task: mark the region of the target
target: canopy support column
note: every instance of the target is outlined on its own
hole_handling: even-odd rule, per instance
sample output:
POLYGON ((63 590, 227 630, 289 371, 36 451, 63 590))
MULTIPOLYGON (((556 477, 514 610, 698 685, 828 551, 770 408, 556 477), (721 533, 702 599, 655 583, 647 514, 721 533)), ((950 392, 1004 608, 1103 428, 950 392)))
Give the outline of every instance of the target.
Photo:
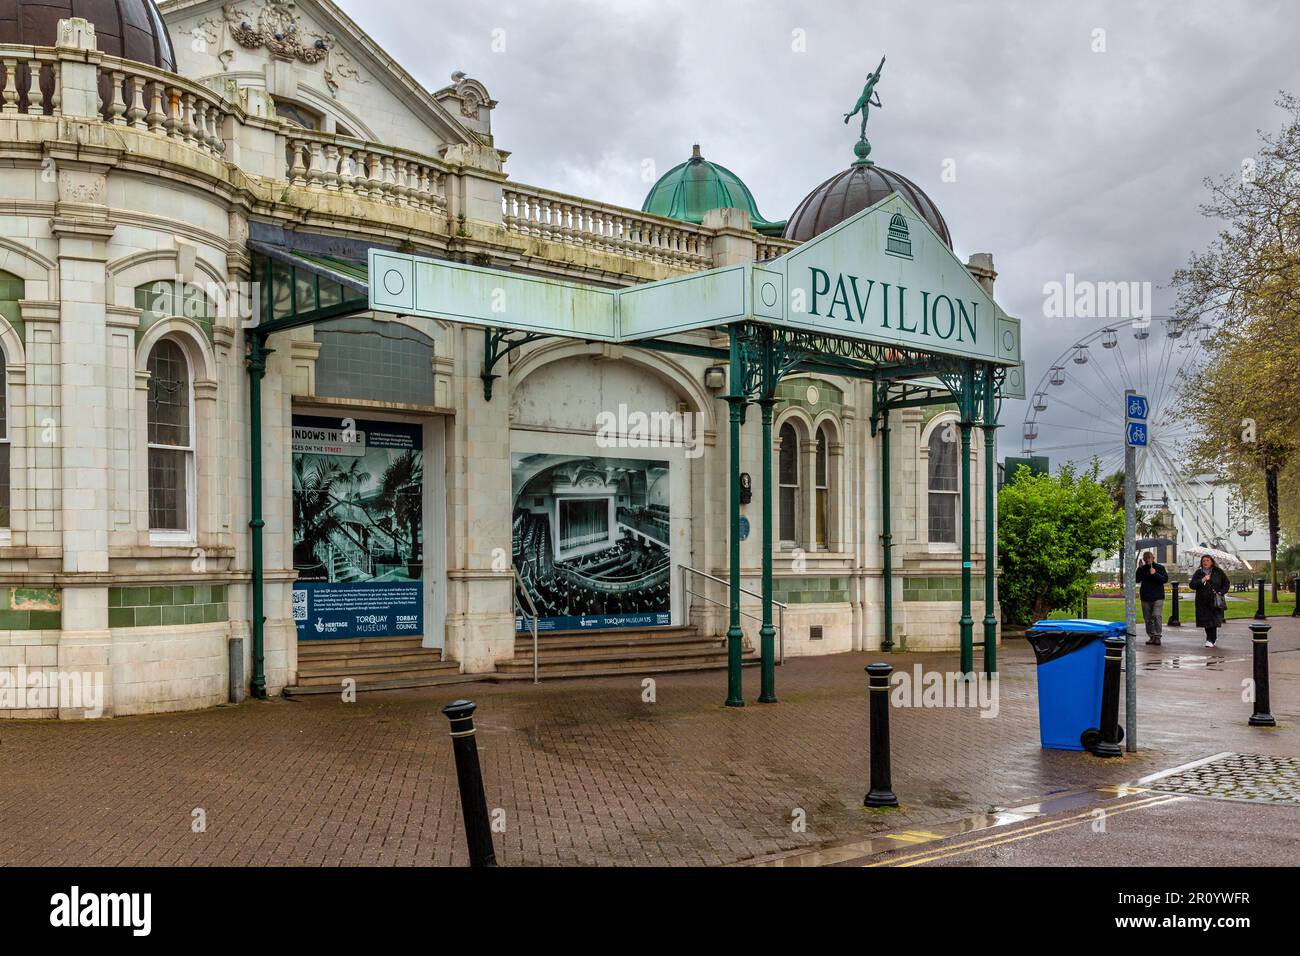
POLYGON ((729 474, 729 511, 730 523, 729 546, 729 624, 727 635, 728 663, 728 690, 725 704, 729 707, 744 707, 742 683, 743 632, 740 621, 741 573, 740 527, 741 421, 746 398, 744 391, 745 371, 741 339, 734 325, 730 331, 730 393, 727 397, 730 414, 729 474))
POLYGON ((263 487, 262 422, 261 382, 265 375, 267 356, 274 351, 266 347, 266 337, 255 332, 249 336, 249 350, 246 360, 249 385, 250 496, 251 566, 251 637, 252 675, 250 692, 254 698, 265 699, 267 695, 266 686, 264 632, 264 566, 262 497, 263 487))
POLYGON ((962 564, 961 571, 962 611, 959 623, 960 637, 960 670, 963 675, 973 674, 973 620, 971 610, 972 562, 971 551, 970 452, 974 397, 973 367, 967 361, 962 371, 960 436, 961 446, 961 524, 962 564))
POLYGON ((871 390, 871 403, 872 409, 871 436, 880 435, 880 584, 883 589, 884 613, 884 632, 880 639, 880 650, 887 654, 893 650, 893 534, 889 503, 889 486, 893 482, 889 473, 889 385, 886 381, 884 385, 874 384, 871 390))
POLYGON ((984 504, 985 512, 985 613, 983 624, 984 671, 990 677, 996 670, 996 650, 997 620, 994 613, 997 552, 995 529, 997 515, 996 496, 995 446, 997 423, 994 370, 992 366, 985 368, 983 386, 983 421, 985 460, 984 478, 985 486, 984 504))
MULTIPOLYGON (((775 630, 773 624, 773 544, 772 521, 773 510, 772 481, 773 408, 776 399, 769 393, 759 400, 762 417, 762 506, 763 510, 762 565, 762 624, 760 629, 761 685, 758 703, 778 703, 775 691, 775 630)), ((770 367, 772 343, 769 335, 765 339, 764 365, 770 367)))
POLYGON ((886 403, 879 414, 879 430, 881 437, 880 466, 880 482, 881 530, 883 602, 883 622, 884 632, 880 648, 884 652, 893 651, 893 582, 892 549, 890 437, 889 410, 886 403))

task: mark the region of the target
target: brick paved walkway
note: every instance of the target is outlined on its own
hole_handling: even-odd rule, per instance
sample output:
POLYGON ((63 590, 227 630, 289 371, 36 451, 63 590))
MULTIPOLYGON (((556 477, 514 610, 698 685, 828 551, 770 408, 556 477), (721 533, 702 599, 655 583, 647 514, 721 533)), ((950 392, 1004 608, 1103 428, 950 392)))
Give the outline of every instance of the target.
MULTIPOLYGON (((723 709, 724 676, 721 672, 660 677, 655 704, 642 703, 640 680, 613 678, 541 684, 476 684, 365 696, 355 705, 322 699, 258 702, 200 712, 75 723, 0 721, 0 864, 463 864, 465 854, 448 736, 438 707, 457 696, 476 699, 489 807, 504 809, 506 832, 497 836, 498 859, 505 864, 719 864, 863 837, 1026 801, 1063 790, 1120 782, 1222 751, 1300 755, 1300 624, 1274 620, 1272 709, 1281 726, 1276 731, 1247 728, 1240 681, 1251 672, 1245 623, 1230 624, 1214 658, 1208 658, 1195 630, 1170 631, 1158 654, 1142 647, 1141 754, 1112 761, 1038 748, 1032 656, 1020 640, 1002 649, 1001 713, 983 720, 975 710, 897 709, 892 713, 894 786, 906 806, 901 811, 869 813, 860 807, 868 776, 865 664, 881 655, 855 654, 792 661, 777 671, 781 705, 723 709), (796 807, 806 812, 806 833, 791 829, 796 807), (194 809, 206 815, 206 832, 191 832, 194 809)), ((894 655, 898 669, 956 667, 950 655, 894 655)), ((757 670, 745 670, 747 700, 757 694, 757 670)))

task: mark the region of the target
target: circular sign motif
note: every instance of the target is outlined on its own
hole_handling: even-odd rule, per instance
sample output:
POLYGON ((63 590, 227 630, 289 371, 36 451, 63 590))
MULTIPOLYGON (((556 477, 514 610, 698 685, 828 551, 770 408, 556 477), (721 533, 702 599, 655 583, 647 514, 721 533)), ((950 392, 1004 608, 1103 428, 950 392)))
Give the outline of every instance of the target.
POLYGON ((398 295, 404 290, 404 278, 398 270, 394 269, 390 269, 385 273, 384 280, 384 289, 391 295, 398 295))
POLYGON ((750 523, 745 516, 741 516, 739 524, 740 540, 745 540, 748 538, 750 531, 750 523))
POLYGON ((814 385, 810 385, 807 390, 806 397, 809 404, 814 406, 818 404, 820 397, 819 389, 814 385))
POLYGON ((1014 336, 1012 331, 1009 329, 1004 331, 1003 339, 1004 343, 1004 349, 1008 352, 1012 352, 1014 349, 1014 336))
POLYGON ((774 284, 769 281, 762 284, 760 291, 761 298, 764 305, 769 308, 774 306, 777 300, 777 290, 774 284))

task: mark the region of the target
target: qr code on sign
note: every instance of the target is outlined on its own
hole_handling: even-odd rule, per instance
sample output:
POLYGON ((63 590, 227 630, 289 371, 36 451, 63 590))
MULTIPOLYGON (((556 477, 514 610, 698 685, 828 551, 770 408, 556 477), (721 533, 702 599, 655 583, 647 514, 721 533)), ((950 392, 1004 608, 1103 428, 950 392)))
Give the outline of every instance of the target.
POLYGON ((305 621, 308 617, 307 591, 295 589, 292 593, 293 620, 298 621, 305 621))

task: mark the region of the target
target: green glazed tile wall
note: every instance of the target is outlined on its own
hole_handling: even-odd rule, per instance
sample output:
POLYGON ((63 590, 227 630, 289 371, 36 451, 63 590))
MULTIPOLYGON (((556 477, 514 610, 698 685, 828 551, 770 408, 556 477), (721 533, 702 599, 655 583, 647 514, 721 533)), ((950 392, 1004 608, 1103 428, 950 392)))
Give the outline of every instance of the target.
MULTIPOLYGON (((0 269, 0 313, 13 327, 20 340, 25 336, 25 327, 18 302, 24 298, 24 280, 0 269)), ((6 356, 7 360, 13 361, 12 357, 6 356)))
POLYGON ((773 578, 773 599, 786 604, 845 603, 849 601, 849 593, 846 579, 841 577, 793 577, 789 578, 773 578))
POLYGON ((930 576, 928 577, 904 577, 904 601, 961 601, 961 576, 930 576))
POLYGON ((0 609, 0 630, 61 630, 61 591, 56 588, 9 587, 4 589, 0 609))
POLYGON ((824 381, 803 377, 784 379, 777 387, 776 397, 786 405, 795 405, 800 407, 812 417, 829 408, 839 416, 843 412, 843 394, 841 390, 824 381), (820 394, 818 403, 815 407, 807 402, 807 390, 809 385, 816 385, 820 394))
POLYGON ((178 315, 190 318, 202 327, 208 340, 213 340, 213 329, 215 318, 215 309, 199 286, 180 286, 173 280, 160 280, 135 288, 135 305, 141 312, 139 331, 143 332, 160 319, 178 315))
POLYGON ((109 587, 108 592, 109 627, 113 628, 196 624, 228 621, 228 612, 226 584, 194 584, 189 585, 165 585, 125 587, 109 587))

